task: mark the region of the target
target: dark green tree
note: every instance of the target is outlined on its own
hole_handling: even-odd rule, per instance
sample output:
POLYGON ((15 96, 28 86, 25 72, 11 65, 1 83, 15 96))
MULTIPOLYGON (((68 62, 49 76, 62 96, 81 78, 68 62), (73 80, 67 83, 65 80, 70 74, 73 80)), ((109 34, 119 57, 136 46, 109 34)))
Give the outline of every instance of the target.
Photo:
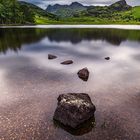
POLYGON ((0 24, 21 24, 30 23, 34 23, 34 15, 32 10, 26 6, 23 6, 19 4, 20 3, 16 1, 18 0, 0 0, 0 24))

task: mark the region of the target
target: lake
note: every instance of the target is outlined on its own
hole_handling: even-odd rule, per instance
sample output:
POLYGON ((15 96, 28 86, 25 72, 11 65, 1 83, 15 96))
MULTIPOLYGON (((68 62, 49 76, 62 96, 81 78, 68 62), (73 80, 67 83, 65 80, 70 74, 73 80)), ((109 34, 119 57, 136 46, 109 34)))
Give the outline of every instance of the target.
POLYGON ((25 26, 23 27, 4 27, 0 28, 0 126, 0 139, 9 140, 32 140, 103 140, 140 140, 140 56, 140 26, 122 26, 101 26, 96 28, 96 26, 83 26, 79 29, 78 26, 71 26, 74 28, 63 26, 32 26, 34 27, 25 26), (95 118, 95 126, 89 130, 83 130, 78 134, 74 134, 67 131, 57 125, 53 122, 53 115, 57 105, 57 97, 64 93, 88 93, 96 107, 95 118), (89 80, 85 82, 78 78, 77 71, 85 67, 89 68, 90 74, 89 80), (71 58, 75 62, 71 65, 61 65, 60 63, 71 58), (48 54, 55 54, 58 58, 54 60, 48 60, 48 54), (112 58, 108 61, 103 58, 109 57, 112 58))

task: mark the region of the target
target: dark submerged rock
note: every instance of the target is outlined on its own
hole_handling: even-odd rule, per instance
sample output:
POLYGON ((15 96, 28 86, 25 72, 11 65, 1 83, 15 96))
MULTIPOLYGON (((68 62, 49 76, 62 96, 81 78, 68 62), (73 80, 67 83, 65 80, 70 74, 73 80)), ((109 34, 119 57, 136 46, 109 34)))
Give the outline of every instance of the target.
POLYGON ((53 119, 58 122, 73 129, 81 128, 80 127, 80 125, 85 124, 83 123, 94 117, 95 107, 90 98, 88 95, 89 94, 81 93, 70 93, 68 94, 63 94, 58 97, 58 105, 55 111, 53 119))
POLYGON ((110 57, 105 57, 106 60, 110 60, 110 57))
POLYGON ((48 59, 56 59, 57 57, 57 56, 50 54, 48 54, 48 59))
POLYGON ((72 60, 68 60, 63 62, 60 64, 66 65, 73 64, 73 61, 72 60))
POLYGON ((89 72, 87 68, 82 68, 84 69, 79 70, 79 72, 77 73, 79 77, 80 78, 84 81, 88 81, 89 76, 89 72))
POLYGON ((63 125, 63 124, 58 121, 54 120, 54 124, 56 127, 60 127, 69 133, 76 136, 80 136, 90 132, 91 130, 92 132, 92 130, 95 126, 95 119, 96 118, 92 117, 91 118, 80 125, 75 129, 71 127, 63 125))

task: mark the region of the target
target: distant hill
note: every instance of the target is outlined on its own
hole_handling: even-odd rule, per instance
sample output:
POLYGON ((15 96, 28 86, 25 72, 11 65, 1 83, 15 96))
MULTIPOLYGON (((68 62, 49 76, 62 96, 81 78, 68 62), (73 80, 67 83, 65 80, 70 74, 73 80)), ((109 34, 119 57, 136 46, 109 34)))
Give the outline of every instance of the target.
POLYGON ((139 20, 140 22, 140 6, 136 6, 134 7, 133 7, 130 14, 131 14, 135 17, 134 18, 139 20))
POLYGON ((69 5, 63 5, 57 4, 53 5, 49 5, 46 10, 44 10, 32 4, 24 2, 20 2, 20 5, 24 7, 29 7, 26 9, 31 9, 31 10, 35 15, 35 23, 38 24, 140 24, 140 6, 132 7, 131 6, 127 4, 126 0, 119 0, 119 1, 112 4, 108 6, 85 6, 77 2, 74 2, 69 5))
POLYGON ((33 4, 22 1, 17 2, 19 3, 19 4, 22 8, 27 7, 28 7, 28 9, 32 10, 32 11, 35 15, 48 17, 49 18, 56 18, 56 16, 48 12, 33 4))
POLYGON ((77 2, 73 2, 72 4, 68 5, 61 5, 57 4, 53 6, 49 5, 46 10, 47 11, 56 15, 60 17, 76 17, 81 15, 90 16, 94 16, 105 15, 107 16, 114 12, 119 11, 126 11, 131 9, 131 6, 128 5, 125 0, 121 0, 109 6, 84 6, 81 4, 77 2))
POLYGON ((77 2, 74 2, 69 5, 63 5, 57 4, 53 5, 53 6, 49 5, 46 10, 42 9, 39 7, 33 4, 21 1, 13 0, 2 0, 0 4, 0 24, 2 25, 15 24, 13 25, 26 24, 77 24, 140 24, 140 6, 132 7, 131 6, 127 4, 125 0, 121 0, 108 6, 85 6, 77 2))
POLYGON ((115 14, 114 13, 123 11, 127 11, 131 9, 132 7, 127 4, 125 0, 121 0, 109 6, 91 6, 87 8, 88 9, 84 11, 80 14, 87 16, 104 17, 111 17, 115 14))
POLYGON ((130 10, 132 7, 130 5, 129 6, 125 0, 121 0, 109 6, 109 9, 115 11, 123 11, 130 10))
POLYGON ((60 17, 72 17, 73 15, 78 13, 87 9, 87 7, 82 5, 83 4, 81 4, 77 2, 74 2, 69 5, 64 5, 56 4, 52 6, 50 4, 47 8, 46 11, 56 15, 60 17))

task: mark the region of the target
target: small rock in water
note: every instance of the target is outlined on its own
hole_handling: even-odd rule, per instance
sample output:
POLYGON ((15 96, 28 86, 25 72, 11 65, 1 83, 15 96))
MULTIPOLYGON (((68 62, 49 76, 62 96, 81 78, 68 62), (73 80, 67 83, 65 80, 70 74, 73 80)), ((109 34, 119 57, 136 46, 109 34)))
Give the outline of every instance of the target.
POLYGON ((79 72, 77 73, 79 77, 80 78, 84 81, 88 81, 89 76, 89 72, 87 68, 82 68, 84 69, 79 70, 79 72))
POLYGON ((68 60, 63 62, 60 64, 66 65, 73 64, 73 61, 72 60, 68 60))
POLYGON ((56 59, 57 57, 57 56, 50 54, 48 54, 48 59, 56 59))
POLYGON ((86 121, 94 117, 94 113, 96 109, 90 98, 88 94, 82 93, 69 93, 67 94, 63 94, 58 97, 58 105, 55 111, 53 119, 56 121, 57 121, 65 126, 68 126, 74 129, 75 129, 86 121))
POLYGON ((110 57, 107 57, 104 59, 109 60, 110 60, 110 57))

